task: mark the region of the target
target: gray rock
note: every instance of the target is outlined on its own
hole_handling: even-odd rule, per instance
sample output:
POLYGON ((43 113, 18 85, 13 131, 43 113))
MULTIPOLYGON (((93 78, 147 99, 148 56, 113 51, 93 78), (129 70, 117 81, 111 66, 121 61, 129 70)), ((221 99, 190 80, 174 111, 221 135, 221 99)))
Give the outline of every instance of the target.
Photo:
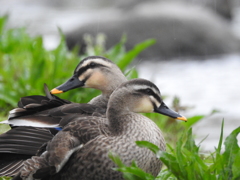
POLYGON ((232 0, 200 0, 202 1, 196 0, 183 0, 183 1, 191 3, 200 5, 210 9, 211 10, 215 12, 223 18, 225 18, 227 20, 232 20, 233 16, 233 8, 236 3, 232 0))
POLYGON ((74 46, 77 43, 83 44, 82 36, 86 33, 94 35, 101 32, 105 33, 107 36, 107 42, 106 46, 110 47, 119 41, 123 33, 127 34, 128 40, 126 44, 127 49, 131 48, 136 44, 150 38, 154 38, 158 41, 156 44, 140 54, 144 58, 154 57, 161 57, 165 59, 176 57, 191 56, 204 56, 224 54, 238 52, 240 49, 240 41, 232 32, 230 26, 231 26, 230 22, 224 20, 215 13, 206 8, 188 3, 164 2, 153 3, 149 2, 145 3, 142 3, 136 6, 130 11, 125 11, 121 14, 117 16, 113 13, 111 18, 107 17, 100 20, 96 18, 97 20, 78 28, 72 32, 67 34, 67 41, 70 48, 74 46))

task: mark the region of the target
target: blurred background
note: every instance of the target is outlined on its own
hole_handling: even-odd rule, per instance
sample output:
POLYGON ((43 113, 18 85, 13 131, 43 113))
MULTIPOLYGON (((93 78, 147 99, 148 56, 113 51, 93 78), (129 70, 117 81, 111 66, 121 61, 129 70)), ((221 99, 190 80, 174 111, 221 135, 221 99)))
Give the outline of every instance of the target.
POLYGON ((146 1, 142 0, 100 0, 96 1, 80 0, 0 0, 0 15, 9 14, 8 28, 21 27, 25 26, 27 30, 32 36, 39 35, 43 35, 45 48, 54 49, 58 44, 60 40, 59 31, 59 27, 66 36, 68 47, 72 48, 77 44, 81 46, 81 51, 84 51, 84 42, 83 35, 87 33, 95 36, 99 33, 105 33, 107 38, 106 47, 110 47, 118 43, 124 33, 127 37, 126 48, 130 49, 136 44, 152 37, 157 40, 156 44, 141 53, 135 61, 133 65, 138 69, 141 77, 151 80, 157 84, 161 91, 166 97, 166 103, 170 105, 175 95, 181 99, 181 105, 190 107, 192 108, 184 113, 187 117, 196 114, 209 116, 195 125, 193 131, 197 136, 199 142, 208 135, 208 138, 202 143, 202 147, 207 150, 210 150, 217 146, 222 119, 225 120, 224 136, 228 135, 231 131, 240 125, 240 0, 150 0, 146 1), (220 112, 210 115, 212 110, 217 110, 220 112))

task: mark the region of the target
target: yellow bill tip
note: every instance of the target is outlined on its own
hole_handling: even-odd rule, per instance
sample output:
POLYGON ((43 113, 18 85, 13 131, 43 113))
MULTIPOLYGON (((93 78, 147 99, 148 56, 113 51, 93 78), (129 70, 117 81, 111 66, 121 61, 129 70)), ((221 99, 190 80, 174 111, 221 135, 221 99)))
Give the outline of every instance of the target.
POLYGON ((53 94, 59 94, 64 92, 59 90, 55 88, 51 90, 50 93, 53 94))
POLYGON ((182 117, 177 117, 176 119, 184 121, 187 121, 187 117, 186 119, 183 115, 182 117))

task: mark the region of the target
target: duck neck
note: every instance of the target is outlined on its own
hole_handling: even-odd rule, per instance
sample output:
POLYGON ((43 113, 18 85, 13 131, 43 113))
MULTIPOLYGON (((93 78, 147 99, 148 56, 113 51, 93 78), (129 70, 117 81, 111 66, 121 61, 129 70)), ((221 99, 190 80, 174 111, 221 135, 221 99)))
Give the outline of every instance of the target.
POLYGON ((106 108, 107 110, 108 99, 109 101, 109 96, 106 96, 102 94, 92 99, 89 103, 90 104, 95 105, 99 107, 106 108))
POLYGON ((127 106, 125 104, 121 98, 116 97, 115 96, 114 101, 110 101, 108 104, 107 113, 106 113, 109 123, 109 130, 111 131, 112 135, 118 135, 123 134, 123 132, 127 131, 128 124, 131 118, 128 118, 128 116, 131 116, 132 112, 129 111, 127 106))
POLYGON ((103 107, 103 106, 107 108, 107 105, 110 97, 114 90, 124 82, 127 81, 126 77, 122 74, 123 75, 118 75, 117 78, 114 76, 112 76, 110 80, 106 81, 109 83, 105 84, 102 84, 102 86, 98 86, 98 88, 95 88, 100 90, 102 94, 98 96, 97 97, 92 99, 89 103, 90 104, 91 104, 103 107))
POLYGON ((101 90, 103 96, 109 98, 110 96, 116 88, 118 88, 122 83, 127 81, 127 78, 123 75, 121 71, 117 69, 117 70, 114 71, 119 71, 118 75, 117 76, 114 74, 108 74, 107 79, 105 82, 105 84, 103 83, 100 87, 99 85, 99 90, 101 90))

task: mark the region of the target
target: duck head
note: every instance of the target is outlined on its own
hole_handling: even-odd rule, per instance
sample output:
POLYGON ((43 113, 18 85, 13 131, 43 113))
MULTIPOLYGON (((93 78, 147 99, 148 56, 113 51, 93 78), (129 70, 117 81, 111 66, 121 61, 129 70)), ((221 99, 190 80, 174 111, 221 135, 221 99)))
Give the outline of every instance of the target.
POLYGON ((106 58, 98 56, 89 56, 81 61, 75 69, 72 77, 64 83, 57 87, 52 90, 51 91, 52 94, 56 94, 61 93, 80 87, 94 88, 95 89, 101 90, 103 94, 111 94, 113 90, 115 90, 119 85, 127 80, 126 78, 116 64, 106 58))
POLYGON ((139 79, 136 79, 130 80, 124 83, 118 88, 113 92, 110 98, 109 106, 111 107, 112 100, 113 98, 113 104, 114 102, 120 104, 121 104, 120 101, 124 101, 122 107, 120 107, 121 109, 125 108, 125 110, 134 112, 139 113, 149 113, 154 112, 168 116, 172 118, 187 121, 187 119, 183 116, 167 107, 165 103, 163 101, 159 90, 156 85, 151 82, 147 80, 138 78, 139 79))

